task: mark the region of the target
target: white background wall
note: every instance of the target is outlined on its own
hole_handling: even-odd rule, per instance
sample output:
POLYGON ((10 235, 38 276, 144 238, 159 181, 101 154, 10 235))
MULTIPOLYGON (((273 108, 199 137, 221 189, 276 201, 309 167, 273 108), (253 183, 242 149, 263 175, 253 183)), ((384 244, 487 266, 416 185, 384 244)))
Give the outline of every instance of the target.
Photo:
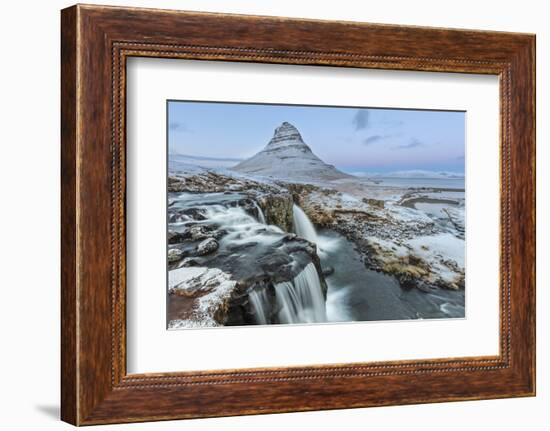
MULTIPOLYGON (((0 317, 1 321, 0 386, 1 405, 0 426, 4 429, 70 429, 57 419, 59 406, 59 131, 59 10, 72 4, 66 0, 3 2, 0 17, 2 60, 0 71, 0 140, 2 148, 0 166, 2 207, 0 213, 0 317)), ((538 396, 533 398, 274 415, 100 427, 95 429, 198 430, 353 429, 459 430, 485 428, 504 430, 528 429, 537 430, 548 429, 550 418, 549 328, 550 296, 544 291, 550 281, 550 273, 544 266, 550 259, 550 232, 543 220, 550 218, 550 194, 543 188, 550 183, 550 170, 543 168, 550 163, 550 152, 547 146, 550 114, 549 88, 550 16, 542 0, 496 1, 463 0, 459 2, 390 0, 375 2, 343 0, 329 2, 288 0, 240 1, 236 0, 122 1, 113 2, 104 0, 102 4, 111 4, 196 10, 448 27, 527 32, 537 33, 538 201, 538 396)))

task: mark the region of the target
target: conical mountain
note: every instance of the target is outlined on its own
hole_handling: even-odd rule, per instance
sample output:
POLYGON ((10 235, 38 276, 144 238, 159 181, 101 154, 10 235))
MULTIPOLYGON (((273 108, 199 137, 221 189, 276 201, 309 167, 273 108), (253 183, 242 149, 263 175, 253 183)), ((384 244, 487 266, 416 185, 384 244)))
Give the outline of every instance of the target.
POLYGON ((310 148, 303 140, 298 130, 291 123, 285 122, 276 128, 273 136, 265 148, 252 157, 241 162, 232 169, 242 173, 286 179, 330 180, 351 177, 337 169, 332 165, 327 164, 314 154, 310 148))

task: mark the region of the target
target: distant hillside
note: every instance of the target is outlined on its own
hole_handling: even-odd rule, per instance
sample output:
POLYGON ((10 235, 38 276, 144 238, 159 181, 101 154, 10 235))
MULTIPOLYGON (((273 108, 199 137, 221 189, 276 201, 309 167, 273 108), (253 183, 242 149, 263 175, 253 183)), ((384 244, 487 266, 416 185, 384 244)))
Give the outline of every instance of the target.
POLYGON ((392 178, 408 178, 431 179, 464 179, 464 174, 460 173, 440 171, 414 170, 407 170, 405 171, 398 171, 380 174, 375 174, 371 177, 392 178))

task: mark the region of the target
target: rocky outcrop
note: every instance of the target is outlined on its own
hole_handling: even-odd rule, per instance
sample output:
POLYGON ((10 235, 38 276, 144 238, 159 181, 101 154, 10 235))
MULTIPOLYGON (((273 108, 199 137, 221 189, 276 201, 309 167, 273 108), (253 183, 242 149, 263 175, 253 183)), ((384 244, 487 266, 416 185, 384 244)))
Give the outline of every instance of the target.
POLYGON ((323 302, 326 301, 327 291, 327 286, 316 249, 311 243, 292 234, 284 237, 282 244, 273 251, 261 257, 255 262, 249 262, 246 268, 234 268, 239 280, 228 305, 224 325, 259 324, 258 311, 251 300, 252 292, 264 298, 264 313, 266 317, 266 323, 291 323, 281 321, 279 315, 280 305, 276 300, 278 284, 292 283, 309 265, 313 265, 323 297, 323 302))
POLYGON ((335 221, 333 210, 323 205, 322 201, 329 197, 338 194, 335 190, 324 188, 309 184, 301 184, 285 183, 281 182, 280 184, 289 190, 293 197, 293 201, 302 208, 308 217, 316 227, 329 228, 335 221), (314 195, 322 196, 322 199, 315 201, 310 197, 314 195))
POLYGON ((274 183, 259 182, 243 176, 226 175, 206 169, 202 169, 190 174, 178 173, 170 173, 168 180, 168 192, 210 193, 223 192, 250 192, 255 194, 270 193, 276 193, 284 191, 274 183))
POLYGON ((291 193, 268 193, 258 197, 258 203, 263 211, 267 224, 278 226, 283 230, 287 232, 292 232, 293 227, 292 224, 293 217, 292 212, 293 199, 291 193))
POLYGON ((331 180, 351 177, 337 169, 332 165, 327 164, 314 154, 309 146, 305 144, 299 131, 291 123, 284 122, 275 129, 273 136, 265 148, 252 157, 236 165, 233 169, 238 172, 268 177, 284 179, 303 179, 310 180, 314 179, 331 180))

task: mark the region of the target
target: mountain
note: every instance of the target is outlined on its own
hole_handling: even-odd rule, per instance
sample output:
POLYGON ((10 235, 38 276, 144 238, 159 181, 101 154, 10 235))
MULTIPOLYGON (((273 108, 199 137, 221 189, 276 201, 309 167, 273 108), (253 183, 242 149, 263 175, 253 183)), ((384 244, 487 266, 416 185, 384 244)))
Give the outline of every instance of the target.
POLYGON ((231 169, 248 174, 288 179, 330 180, 351 177, 326 163, 313 153, 309 146, 305 144, 298 130, 291 123, 285 122, 276 128, 273 136, 265 148, 252 157, 241 162, 231 169))

